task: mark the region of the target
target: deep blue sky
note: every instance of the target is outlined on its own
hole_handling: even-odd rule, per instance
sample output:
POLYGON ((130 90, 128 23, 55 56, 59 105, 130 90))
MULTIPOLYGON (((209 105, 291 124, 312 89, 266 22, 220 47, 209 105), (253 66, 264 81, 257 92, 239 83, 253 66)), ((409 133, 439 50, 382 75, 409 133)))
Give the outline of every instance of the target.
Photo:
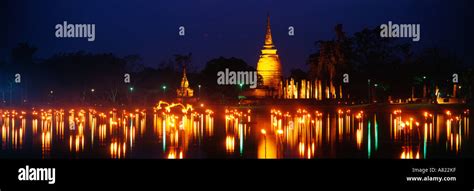
POLYGON ((393 0, 388 1, 376 0, 301 0, 297 1, 281 0, 243 0, 235 1, 213 0, 171 0, 167 1, 121 0, 108 1, 86 0, 79 1, 49 0, 8 0, 6 18, 0 21, 7 23, 0 26, 6 26, 6 45, 0 48, 0 58, 8 60, 9 50, 20 42, 28 42, 39 48, 36 58, 46 58, 56 53, 83 50, 87 52, 111 52, 121 56, 132 54, 140 54, 146 65, 155 67, 162 61, 172 58, 172 54, 193 52, 193 65, 201 69, 208 60, 221 56, 242 58, 249 64, 255 66, 264 40, 266 14, 270 12, 274 43, 278 49, 285 72, 293 68, 306 68, 305 61, 310 53, 314 51, 314 42, 318 40, 326 40, 334 37, 333 27, 338 23, 343 23, 345 32, 350 35, 367 27, 376 27, 391 20, 395 23, 421 23, 421 41, 414 44, 418 47, 438 46, 454 52, 467 62, 472 62, 471 48, 473 29, 467 24, 472 24, 472 6, 466 4, 469 0, 393 0), (96 23, 96 40, 90 43, 85 39, 56 39, 54 26, 64 21, 71 23, 96 23), (179 37, 177 32, 180 25, 186 26, 186 37, 179 37), (290 25, 295 27, 295 37, 287 36, 287 29, 290 25))

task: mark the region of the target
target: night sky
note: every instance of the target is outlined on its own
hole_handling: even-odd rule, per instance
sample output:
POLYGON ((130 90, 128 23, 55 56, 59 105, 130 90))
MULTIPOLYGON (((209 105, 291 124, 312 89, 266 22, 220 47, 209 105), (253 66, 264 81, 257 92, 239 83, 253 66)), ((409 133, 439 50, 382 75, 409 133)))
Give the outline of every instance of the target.
POLYGON ((345 32, 350 35, 367 27, 377 27, 391 20, 395 23, 421 24, 421 41, 414 44, 417 49, 435 46, 454 52, 468 64, 472 65, 472 29, 473 19, 472 6, 467 4, 469 0, 442 1, 438 0, 398 0, 390 1, 370 0, 308 0, 304 1, 248 0, 231 1, 215 0, 172 0, 166 1, 122 0, 108 1, 86 0, 79 1, 45 0, 7 0, 6 11, 1 14, 7 18, 2 20, 2 36, 7 37, 0 41, 3 45, 0 50, 0 59, 9 60, 10 50, 20 42, 27 42, 39 48, 35 59, 47 58, 58 52, 72 52, 82 50, 96 53, 109 52, 122 56, 130 54, 138 54, 142 56, 144 65, 155 67, 161 62, 172 58, 173 54, 193 52, 193 65, 201 69, 208 60, 221 56, 242 58, 250 65, 255 66, 264 40, 266 14, 270 13, 274 42, 279 52, 284 71, 288 73, 291 68, 306 68, 305 62, 309 54, 315 51, 314 42, 318 40, 328 40, 334 38, 333 27, 339 23, 343 24, 345 32), (59 39, 55 37, 55 25, 64 21, 71 23, 96 24, 96 38, 94 42, 88 42, 85 38, 71 39, 59 39), (181 25, 186 27, 186 37, 178 37, 178 29, 181 25), (288 26, 295 26, 295 37, 288 36, 288 26))

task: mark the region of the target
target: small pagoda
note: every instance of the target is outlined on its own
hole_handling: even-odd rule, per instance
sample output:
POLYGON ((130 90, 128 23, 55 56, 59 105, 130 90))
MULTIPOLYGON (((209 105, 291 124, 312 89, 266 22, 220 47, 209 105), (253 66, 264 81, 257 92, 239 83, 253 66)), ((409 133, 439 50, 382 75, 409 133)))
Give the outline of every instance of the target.
POLYGON ((193 88, 192 90, 189 86, 189 83, 187 79, 186 72, 186 68, 184 65, 183 70, 183 75, 180 86, 177 90, 177 97, 179 98, 193 97, 193 88))

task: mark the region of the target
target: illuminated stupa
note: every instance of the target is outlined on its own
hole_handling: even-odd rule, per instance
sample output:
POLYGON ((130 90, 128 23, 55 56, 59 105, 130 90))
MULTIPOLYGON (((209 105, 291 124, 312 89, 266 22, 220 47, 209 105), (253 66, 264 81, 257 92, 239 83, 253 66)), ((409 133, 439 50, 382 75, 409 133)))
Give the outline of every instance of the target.
POLYGON ((183 76, 181 81, 180 88, 177 89, 177 96, 180 97, 192 97, 193 95, 193 91, 190 87, 189 89, 189 83, 187 79, 186 72, 186 67, 183 67, 183 76))
POLYGON ((267 24, 264 44, 259 60, 257 64, 257 73, 262 76, 263 80, 263 85, 267 87, 275 90, 279 90, 282 73, 282 69, 279 57, 277 53, 277 50, 273 44, 271 31, 270 24, 270 18, 268 14, 267 19, 267 24))

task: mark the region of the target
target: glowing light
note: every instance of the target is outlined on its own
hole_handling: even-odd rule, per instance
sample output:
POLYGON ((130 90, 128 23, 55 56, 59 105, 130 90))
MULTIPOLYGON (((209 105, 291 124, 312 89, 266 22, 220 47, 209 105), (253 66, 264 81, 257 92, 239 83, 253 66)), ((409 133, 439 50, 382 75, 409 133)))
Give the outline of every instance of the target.
POLYGON ((264 85, 269 87, 273 87, 279 89, 280 78, 282 75, 282 69, 279 57, 277 53, 277 50, 273 44, 269 18, 268 16, 267 25, 267 29, 265 37, 265 43, 261 52, 260 58, 257 64, 257 73, 262 76, 264 85))
POLYGON ((371 154, 371 123, 369 119, 368 124, 368 158, 370 158, 371 154))
POLYGON ((281 135, 283 134, 283 130, 282 129, 278 129, 277 132, 280 136, 281 135))

